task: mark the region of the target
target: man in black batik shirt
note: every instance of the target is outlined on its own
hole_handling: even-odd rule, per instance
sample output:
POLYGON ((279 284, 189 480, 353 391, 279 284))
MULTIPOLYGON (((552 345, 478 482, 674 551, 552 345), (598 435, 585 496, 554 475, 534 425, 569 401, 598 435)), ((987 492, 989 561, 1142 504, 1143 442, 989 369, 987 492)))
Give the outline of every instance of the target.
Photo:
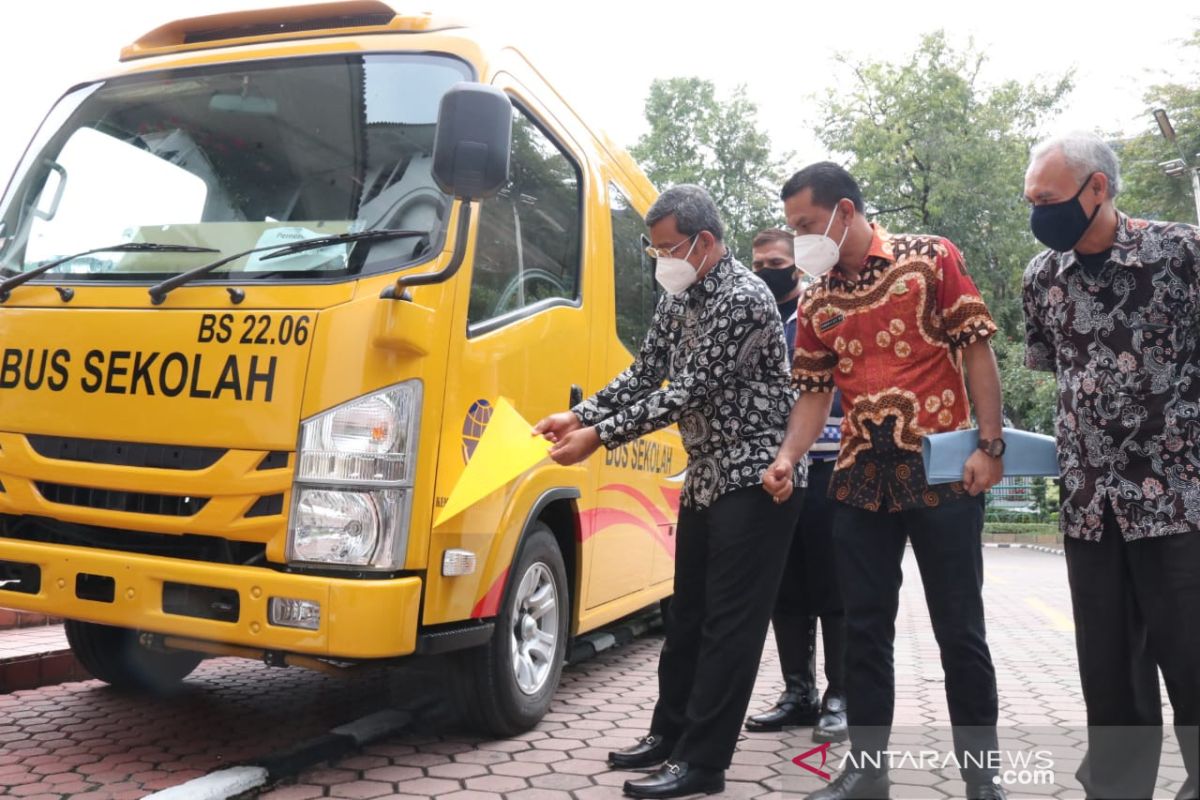
MULTIPOLYGON (((813 742, 838 742, 848 738, 844 679, 845 619, 836 573, 832 536, 833 502, 826 495, 840 447, 843 412, 840 396, 835 396, 824 431, 808 453, 808 486, 771 619, 785 688, 770 710, 748 717, 744 727, 755 732, 778 731, 787 726, 813 726, 813 742), (818 618, 824 646, 824 671, 828 683, 823 699, 817 688, 816 663, 816 635, 818 618)), ((752 271, 772 289, 782 321, 791 359, 798 323, 798 305, 804 285, 794 259, 794 234, 774 227, 758 233, 752 241, 752 271)))
MULTIPOLYGON (((761 488, 762 476, 782 441, 793 399, 783 327, 771 291, 727 251, 717 209, 706 190, 682 184, 663 193, 647 214, 657 281, 665 288, 649 332, 633 364, 599 392, 573 409, 541 420, 534 429, 556 443, 550 456, 562 464, 578 463, 603 444, 610 449, 677 422, 689 460, 679 515, 674 590, 659 667, 659 697, 648 734, 627 750, 609 754, 614 768, 634 769, 666 764, 645 779, 625 782, 625 793, 634 797, 673 797, 721 790, 752 692, 770 615, 802 499, 795 497, 779 504, 761 488)), ((803 461, 796 467, 796 486, 806 485, 803 461)))
POLYGON ((1023 293, 1027 335, 1027 366, 1056 374, 1059 398, 1056 423, 1062 492, 1061 522, 1076 629, 1079 666, 1088 719, 1088 752, 1077 774, 1089 798, 1150 797, 1154 792, 1162 744, 1159 670, 1166 685, 1188 777, 1177 797, 1197 799, 1200 774, 1200 391, 1200 230, 1190 225, 1131 219, 1114 208, 1120 174, 1116 155, 1106 143, 1091 134, 1072 134, 1035 147, 1024 185, 1034 234, 1047 248, 1026 267, 1023 293))

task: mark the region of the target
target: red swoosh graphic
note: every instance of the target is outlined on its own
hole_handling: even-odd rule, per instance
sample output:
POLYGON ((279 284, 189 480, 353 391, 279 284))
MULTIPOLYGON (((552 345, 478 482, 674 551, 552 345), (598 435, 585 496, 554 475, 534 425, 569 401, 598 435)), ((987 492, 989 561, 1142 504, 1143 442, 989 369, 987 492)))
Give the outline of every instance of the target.
POLYGON ((670 509, 678 516, 682 491, 681 489, 673 489, 666 487, 660 487, 660 490, 670 509))
POLYGON ((477 603, 471 614, 471 618, 480 618, 494 616, 498 614, 501 599, 509 571, 507 567, 500 575, 482 598, 477 603))
POLYGON ((640 518, 628 512, 611 508, 598 508, 583 512, 580 516, 580 542, 584 541, 610 527, 621 524, 631 525, 640 529, 652 538, 674 559, 675 555, 675 541, 673 537, 668 536, 664 527, 649 524, 640 518))
MULTIPOLYGON (((617 508, 600 507, 581 512, 579 516, 579 528, 578 539, 581 543, 610 527, 623 524, 637 527, 654 539, 671 558, 675 558, 675 539, 666 531, 674 526, 663 511, 641 492, 631 486, 620 484, 610 484, 601 487, 600 491, 611 491, 623 494, 633 499, 646 511, 656 524, 652 525, 632 513, 617 508)), ((498 612, 509 570, 505 569, 475 606, 471 615, 472 619, 495 616, 498 612)), ((677 513, 681 491, 662 487, 661 491, 669 506, 677 513)))
POLYGON ((666 526, 672 524, 666 516, 647 496, 631 486, 622 484, 609 484, 599 488, 601 492, 608 491, 624 494, 638 502, 648 513, 657 525, 666 526))

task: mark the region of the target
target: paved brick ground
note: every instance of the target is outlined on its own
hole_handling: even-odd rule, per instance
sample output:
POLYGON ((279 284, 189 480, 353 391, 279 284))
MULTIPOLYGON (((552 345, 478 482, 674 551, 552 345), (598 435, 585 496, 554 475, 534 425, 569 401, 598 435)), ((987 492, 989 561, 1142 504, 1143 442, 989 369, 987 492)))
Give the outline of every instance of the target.
MULTIPOLYGON (((432 674, 380 670, 360 673, 347 680, 296 670, 273 670, 240 660, 215 660, 202 665, 179 697, 155 700, 124 697, 91 680, 0 696, 0 796, 35 798, 136 798, 230 764, 252 762, 380 708, 409 705, 433 686, 432 674)), ((457 800, 594 800, 619 797, 621 783, 633 774, 608 770, 604 762, 608 750, 628 745, 646 729, 655 697, 655 666, 662 639, 651 634, 567 670, 553 710, 536 730, 508 741, 487 741, 464 735, 423 732, 392 737, 351 756, 321 765, 261 795, 276 800, 316 798, 435 797, 457 800)), ((1067 784, 1080 756, 1077 727, 1082 718, 1062 557, 1039 552, 990 549, 986 551, 989 634, 999 677, 1002 706, 1002 739, 1022 748, 1055 744, 1055 777, 1067 784), (1030 727, 1057 725, 1060 729, 1031 732, 1030 727)), ((947 716, 939 664, 914 563, 909 558, 897 631, 897 725, 894 746, 945 749, 947 716)), ((728 798, 800 797, 824 783, 790 762, 791 757, 813 747, 805 730, 744 736, 728 776, 728 798)), ((896 798, 960 797, 963 788, 953 771, 896 771, 896 798)), ((776 653, 770 639, 753 702, 755 708, 769 705, 780 688, 776 653)), ((1081 791, 1032 786, 1010 789, 1013 797, 1079 796, 1081 791)), ((1184 775, 1170 767, 1160 775, 1161 796, 1172 797, 1184 775)), ((842 750, 835 747, 829 761, 835 766, 842 750)))
MULTIPOLYGON (((469 737, 401 737, 367 748, 363 754, 315 769, 263 795, 274 800, 306 800, 310 798, 440 798, 452 800, 604 800, 620 797, 620 784, 638 774, 609 770, 604 761, 609 750, 629 745, 647 729, 656 694, 656 662, 662 639, 650 636, 567 671, 552 714, 534 731, 509 741, 487 741, 469 737)), ((1001 698, 1001 747, 1021 751, 1053 747, 1054 774, 1059 786, 1008 786, 1012 798, 1045 796, 1078 797, 1083 793, 1071 777, 1081 757, 1083 710, 1079 687, 1064 563, 1060 555, 1024 549, 989 549, 985 551, 988 628, 1001 698)), ((905 582, 897 624, 897 696, 894 746, 949 751, 948 717, 938 653, 925 608, 919 574, 910 552, 905 563, 905 582)), ((727 775, 726 798, 800 798, 825 784, 790 761, 814 746, 807 731, 797 729, 780 734, 744 734, 727 775)), ((956 769, 933 772, 894 771, 893 798, 936 798, 964 796, 956 769)), ((768 707, 782 687, 773 640, 769 637, 752 708, 768 707)), ((1173 797, 1184 777, 1180 768, 1165 768, 1160 775, 1161 797, 1173 797)), ((843 748, 834 746, 829 763, 838 764, 843 748)))

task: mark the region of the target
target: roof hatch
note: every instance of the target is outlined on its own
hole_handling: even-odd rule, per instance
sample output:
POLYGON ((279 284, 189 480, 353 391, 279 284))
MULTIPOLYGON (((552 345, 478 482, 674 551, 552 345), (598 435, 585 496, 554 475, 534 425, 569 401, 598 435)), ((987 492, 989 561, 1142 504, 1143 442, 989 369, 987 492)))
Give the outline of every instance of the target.
POLYGON ((391 6, 378 0, 352 0, 348 2, 337 2, 243 11, 177 20, 150 31, 122 50, 121 60, 126 61, 169 53, 237 44, 318 37, 348 33, 376 33, 421 32, 458 26, 446 20, 437 20, 428 12, 406 15, 397 13, 391 6))

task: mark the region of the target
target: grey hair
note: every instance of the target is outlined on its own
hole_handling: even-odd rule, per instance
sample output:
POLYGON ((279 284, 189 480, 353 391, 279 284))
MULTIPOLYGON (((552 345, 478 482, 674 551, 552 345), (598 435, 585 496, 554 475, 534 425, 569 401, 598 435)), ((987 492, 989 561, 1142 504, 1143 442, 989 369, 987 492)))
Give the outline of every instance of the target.
POLYGON ((1120 167, 1118 158, 1112 147, 1097 135, 1087 132, 1072 132, 1042 141, 1031 149, 1031 163, 1052 151, 1061 151, 1067 164, 1075 173, 1080 182, 1085 181, 1092 173, 1101 172, 1108 178, 1108 198, 1114 198, 1120 190, 1120 167))
POLYGON ((708 192, 700 186, 692 184, 679 184, 664 191, 652 205, 646 216, 646 223, 649 228, 669 216, 674 215, 678 231, 690 238, 703 231, 711 233, 718 241, 723 241, 724 228, 716 205, 708 192))

